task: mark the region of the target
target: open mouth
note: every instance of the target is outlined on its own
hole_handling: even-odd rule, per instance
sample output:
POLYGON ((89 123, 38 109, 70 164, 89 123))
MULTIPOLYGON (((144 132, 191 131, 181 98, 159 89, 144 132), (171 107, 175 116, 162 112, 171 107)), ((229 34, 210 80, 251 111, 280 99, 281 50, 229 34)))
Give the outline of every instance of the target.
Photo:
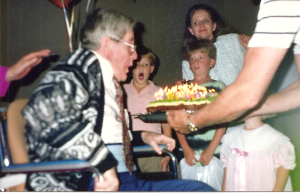
POLYGON ((143 80, 144 78, 144 73, 139 73, 139 76, 138 76, 140 80, 143 80))

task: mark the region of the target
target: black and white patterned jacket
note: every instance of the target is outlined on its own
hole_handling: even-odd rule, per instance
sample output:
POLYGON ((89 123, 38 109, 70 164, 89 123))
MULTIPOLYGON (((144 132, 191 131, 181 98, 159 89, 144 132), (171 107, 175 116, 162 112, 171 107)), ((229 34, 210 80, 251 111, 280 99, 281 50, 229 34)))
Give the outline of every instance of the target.
MULTIPOLYGON (((105 146, 99 135, 101 131, 104 111, 104 87, 100 65, 96 56, 89 50, 83 48, 75 51, 69 54, 49 71, 36 89, 22 113, 27 122, 25 129, 25 134, 30 161, 38 162, 41 161, 76 159, 84 159, 99 169, 102 173, 111 168, 117 165, 117 161, 105 146)), ((43 191, 86 190, 91 179, 91 173, 87 172, 77 172, 75 173, 34 173, 27 177, 27 185, 27 190, 43 191)))

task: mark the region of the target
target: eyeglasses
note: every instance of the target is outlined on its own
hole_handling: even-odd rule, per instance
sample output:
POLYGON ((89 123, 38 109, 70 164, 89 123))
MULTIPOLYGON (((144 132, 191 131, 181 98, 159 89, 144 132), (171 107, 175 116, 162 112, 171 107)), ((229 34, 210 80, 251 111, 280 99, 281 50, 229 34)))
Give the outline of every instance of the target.
POLYGON ((133 54, 136 49, 137 45, 134 45, 126 42, 119 39, 114 38, 110 38, 116 41, 122 42, 124 45, 131 47, 131 54, 133 54))
POLYGON ((200 21, 202 20, 197 20, 191 21, 192 26, 197 26, 201 24, 204 25, 206 25, 210 23, 210 20, 208 19, 203 19, 205 20, 200 21))

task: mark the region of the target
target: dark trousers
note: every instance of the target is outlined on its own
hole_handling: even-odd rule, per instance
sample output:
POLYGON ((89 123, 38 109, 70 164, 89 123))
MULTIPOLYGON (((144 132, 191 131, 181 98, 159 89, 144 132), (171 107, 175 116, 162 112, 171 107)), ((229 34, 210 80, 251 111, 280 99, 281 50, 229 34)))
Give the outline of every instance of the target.
MULTIPOLYGON (((182 179, 175 180, 153 181, 149 181, 138 179, 134 172, 131 176, 129 173, 118 173, 120 184, 119 191, 214 191, 214 189, 204 183, 199 181, 187 180, 180 180, 182 179)), ((92 179, 89 189, 90 191, 93 190, 94 184, 94 179, 92 179)))

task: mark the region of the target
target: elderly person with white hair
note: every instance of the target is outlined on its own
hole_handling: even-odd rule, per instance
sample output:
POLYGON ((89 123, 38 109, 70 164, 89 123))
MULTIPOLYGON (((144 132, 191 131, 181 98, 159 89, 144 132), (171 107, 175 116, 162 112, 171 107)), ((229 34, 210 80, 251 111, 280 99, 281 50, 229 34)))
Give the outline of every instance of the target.
MULTIPOLYGON (((100 182, 96 176, 93 180, 91 172, 63 173, 33 173, 27 177, 27 190, 44 191, 76 191, 80 190, 113 191, 209 191, 214 190, 203 182, 184 180, 148 181, 137 179, 134 173, 136 168, 132 161, 132 153, 130 142, 132 134, 128 130, 128 116, 123 106, 122 90, 119 82, 126 80, 128 69, 137 57, 134 34, 135 21, 115 11, 108 9, 97 9, 88 16, 81 32, 81 42, 83 47, 69 54, 54 66, 47 74, 40 84, 23 110, 23 115, 27 122, 25 131, 29 156, 31 161, 44 161, 70 159, 81 159, 86 160, 103 174, 104 181, 100 182)), ((161 134, 140 131, 134 135, 134 141, 141 141, 152 146, 154 150, 161 154, 158 144, 166 144, 171 151, 175 146, 175 140, 161 134)))

